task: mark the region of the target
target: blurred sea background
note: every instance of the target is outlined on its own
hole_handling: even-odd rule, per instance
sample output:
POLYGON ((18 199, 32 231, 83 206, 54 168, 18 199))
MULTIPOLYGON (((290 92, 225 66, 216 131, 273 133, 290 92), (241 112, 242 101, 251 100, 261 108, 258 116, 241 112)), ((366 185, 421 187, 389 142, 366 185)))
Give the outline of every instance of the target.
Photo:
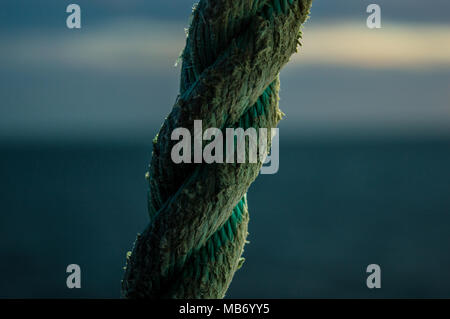
MULTIPOLYGON (((280 169, 277 175, 261 175, 249 189, 250 224, 243 268, 236 273, 227 298, 291 298, 450 297, 450 2, 442 0, 424 1, 415 0, 377 1, 382 9, 382 29, 370 30, 366 25, 368 1, 354 0, 341 1, 315 0, 311 18, 304 28, 303 46, 283 71, 280 107, 287 115, 280 125, 280 169), (382 268, 382 289, 371 290, 366 287, 366 266, 375 263, 382 268)), ((178 90, 180 67, 174 66, 183 47, 193 0, 118 0, 74 1, 82 8, 82 29, 67 30, 65 8, 72 2, 56 0, 3 0, 0 4, 0 203, 0 298, 118 298, 126 252, 131 249, 135 236, 147 225, 145 172, 151 156, 151 142, 175 100, 178 90), (82 289, 66 288, 66 266, 73 263, 80 264, 82 273, 82 289)))

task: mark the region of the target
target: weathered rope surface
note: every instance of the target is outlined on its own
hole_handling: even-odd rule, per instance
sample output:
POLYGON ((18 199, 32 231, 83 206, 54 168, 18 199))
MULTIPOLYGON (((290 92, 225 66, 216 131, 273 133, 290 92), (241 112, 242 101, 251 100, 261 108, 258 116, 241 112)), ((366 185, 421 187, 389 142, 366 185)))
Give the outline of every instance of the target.
MULTIPOLYGON (((147 175, 149 182, 149 213, 151 221, 142 234, 138 235, 133 250, 127 257, 127 263, 121 291, 126 298, 223 298, 236 271, 242 263, 242 254, 247 234, 248 212, 246 192, 259 173, 262 163, 231 164, 227 163, 199 164, 174 164, 171 159, 171 149, 177 142, 170 139, 173 130, 180 127, 189 129, 193 137, 194 120, 202 120, 204 128, 216 127, 221 129, 241 127, 245 129, 250 127, 271 129, 276 127, 283 114, 278 108, 279 72, 296 50, 301 36, 300 27, 307 20, 312 0, 201 0, 194 9, 185 49, 182 55, 182 64, 180 92, 172 111, 165 121, 153 143, 152 161, 147 175)), ((271 138, 269 133, 266 141, 270 146, 271 138)))

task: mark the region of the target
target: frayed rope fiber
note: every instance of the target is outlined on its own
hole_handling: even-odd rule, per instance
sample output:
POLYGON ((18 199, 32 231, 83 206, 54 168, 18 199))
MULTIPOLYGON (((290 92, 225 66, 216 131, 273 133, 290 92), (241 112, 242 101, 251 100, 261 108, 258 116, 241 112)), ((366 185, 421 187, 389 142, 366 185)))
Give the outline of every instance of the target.
MULTIPOLYGON (((201 0, 194 8, 185 48, 182 54, 182 66, 179 97, 153 142, 152 158, 147 177, 149 184, 148 202, 150 222, 142 234, 138 235, 132 252, 127 254, 127 263, 122 284, 122 293, 125 298, 223 298, 237 269, 241 266, 243 261, 241 257, 246 241, 249 217, 246 192, 259 173, 262 163, 251 163, 175 164, 171 159, 171 150, 176 142, 170 139, 173 130, 181 127, 189 129, 192 135, 195 120, 202 120, 203 127, 234 128, 275 128, 282 117, 282 112, 278 109, 279 72, 297 50, 301 33, 300 28, 308 16, 312 0, 201 0)), ((270 147, 271 138, 269 133, 267 142, 270 147)))

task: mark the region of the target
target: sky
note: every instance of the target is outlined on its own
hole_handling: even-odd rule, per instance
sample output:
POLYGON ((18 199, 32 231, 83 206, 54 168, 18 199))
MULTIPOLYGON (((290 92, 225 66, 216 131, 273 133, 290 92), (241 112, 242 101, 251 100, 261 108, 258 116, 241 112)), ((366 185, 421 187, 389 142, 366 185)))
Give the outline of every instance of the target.
MULTIPOLYGON (((177 94, 179 70, 175 63, 184 45, 186 28, 193 1, 183 0, 77 1, 82 10, 82 30, 68 30, 65 25, 67 1, 45 0, 41 1, 5 0, 1 3, 0 20, 0 140, 33 139, 110 139, 145 140, 152 138, 169 112, 177 94)), ((281 74, 282 85, 280 107, 287 115, 280 125, 282 134, 297 138, 349 136, 450 136, 450 2, 441 0, 427 1, 406 0, 378 1, 382 11, 382 29, 368 29, 366 7, 372 1, 349 1, 315 0, 310 19, 304 27, 302 46, 281 74)))

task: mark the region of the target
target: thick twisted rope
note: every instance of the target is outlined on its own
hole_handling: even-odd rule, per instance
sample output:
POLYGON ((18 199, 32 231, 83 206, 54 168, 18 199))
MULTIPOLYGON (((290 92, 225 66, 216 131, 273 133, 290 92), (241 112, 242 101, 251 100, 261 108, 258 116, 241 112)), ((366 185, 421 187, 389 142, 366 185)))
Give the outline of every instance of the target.
MULTIPOLYGON (((223 298, 236 271, 242 263, 242 254, 247 234, 248 216, 246 192, 259 173, 262 163, 252 163, 174 164, 171 158, 171 151, 176 142, 171 140, 171 134, 174 129, 181 127, 189 129, 193 137, 194 120, 202 120, 203 127, 232 128, 275 128, 283 115, 278 107, 279 72, 296 50, 301 36, 300 27, 307 18, 312 0, 200 0, 194 11, 185 48, 182 55, 180 94, 173 108, 153 142, 153 154, 147 177, 149 181, 149 213, 151 221, 142 234, 138 235, 133 251, 127 255, 127 264, 122 285, 122 294, 128 298, 223 298)), ((269 133, 266 140, 270 146, 271 138, 269 133)))

